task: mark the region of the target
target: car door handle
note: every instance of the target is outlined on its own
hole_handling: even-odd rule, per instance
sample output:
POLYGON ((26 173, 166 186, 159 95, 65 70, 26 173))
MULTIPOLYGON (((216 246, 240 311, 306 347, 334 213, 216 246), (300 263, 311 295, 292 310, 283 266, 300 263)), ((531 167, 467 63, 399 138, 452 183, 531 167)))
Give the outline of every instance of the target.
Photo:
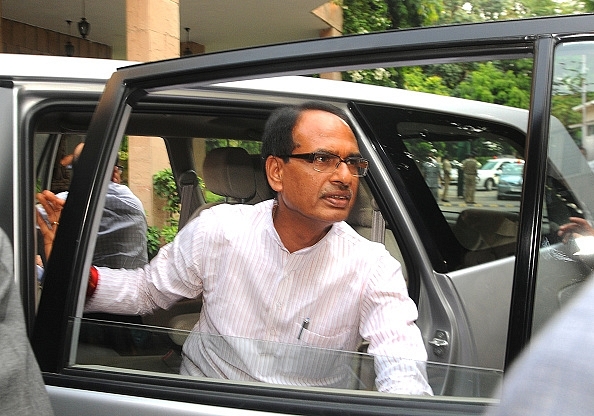
POLYGON ((438 357, 442 357, 446 352, 449 346, 449 335, 447 331, 440 330, 436 330, 435 334, 433 339, 428 342, 433 348, 433 354, 438 357))
POLYGON ((429 344, 435 347, 446 347, 450 344, 445 340, 437 338, 432 339, 434 340, 429 341, 429 344))

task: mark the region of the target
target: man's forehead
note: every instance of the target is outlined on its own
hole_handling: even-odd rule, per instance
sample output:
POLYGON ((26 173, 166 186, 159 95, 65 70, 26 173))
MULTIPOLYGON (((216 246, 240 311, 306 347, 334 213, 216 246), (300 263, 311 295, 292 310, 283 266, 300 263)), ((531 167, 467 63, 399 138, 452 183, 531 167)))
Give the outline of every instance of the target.
POLYGON ((323 135, 328 134, 325 132, 332 131, 337 132, 335 123, 339 123, 348 130, 350 136, 354 139, 354 134, 349 124, 339 116, 329 112, 321 110, 305 110, 300 115, 294 127, 293 132, 297 131, 301 132, 308 129, 311 133, 323 135))

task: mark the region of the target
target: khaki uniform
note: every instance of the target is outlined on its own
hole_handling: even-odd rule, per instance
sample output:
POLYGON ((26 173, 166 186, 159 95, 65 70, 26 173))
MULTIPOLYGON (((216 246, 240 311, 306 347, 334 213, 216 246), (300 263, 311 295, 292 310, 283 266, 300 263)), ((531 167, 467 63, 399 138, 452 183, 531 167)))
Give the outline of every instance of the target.
POLYGON ((443 174, 443 193, 441 198, 443 201, 447 201, 447 196, 450 182, 451 178, 451 163, 446 159, 445 158, 442 164, 443 174))
POLYGON ((463 161, 462 169, 464 176, 464 199, 466 203, 475 203, 474 199, 475 195, 476 187, 476 181, 478 168, 481 166, 478 162, 474 157, 470 157, 463 161))

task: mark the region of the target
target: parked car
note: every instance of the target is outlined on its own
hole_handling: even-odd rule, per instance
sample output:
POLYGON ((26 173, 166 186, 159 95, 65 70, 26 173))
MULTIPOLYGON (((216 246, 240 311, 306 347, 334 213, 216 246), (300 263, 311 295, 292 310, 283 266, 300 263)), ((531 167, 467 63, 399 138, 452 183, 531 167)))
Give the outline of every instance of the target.
MULTIPOLYGON (((67 58, 31 57, 28 63, 0 54, 1 155, 0 183, 5 209, 0 225, 14 244, 14 262, 30 335, 56 414, 69 415, 141 414, 145 415, 264 414, 360 415, 375 414, 480 414, 491 404, 504 371, 539 330, 578 289, 591 270, 557 234, 557 228, 572 216, 587 216, 594 211, 593 174, 561 120, 555 118, 554 95, 561 94, 566 102, 570 92, 553 90, 550 80, 574 74, 564 68, 584 59, 594 63, 593 15, 416 29, 318 40, 201 55, 119 68, 104 86, 105 74, 92 72, 101 65, 67 58), (184 301, 131 326, 108 319, 90 319, 82 314, 88 275, 109 179, 124 135, 133 138, 148 150, 163 144, 182 199, 182 209, 190 212, 206 204, 195 176, 203 177, 204 161, 213 147, 243 146, 254 166, 240 178, 254 188, 254 195, 238 202, 250 204, 270 196, 258 164, 259 135, 270 112, 279 106, 314 99, 344 108, 355 127, 361 153, 370 163, 368 175, 361 180, 358 203, 347 221, 363 236, 382 243, 402 263, 410 295, 419 309, 418 323, 428 354, 427 373, 436 398, 408 397, 374 392, 374 357, 364 351, 327 351, 347 359, 343 370, 350 378, 349 388, 336 389, 191 377, 179 374, 181 347, 201 309, 198 301, 184 301), (438 206, 416 162, 430 148, 465 148, 475 140, 488 140, 509 146, 527 157, 521 206, 438 206), (531 108, 527 110, 400 89, 334 81, 311 76, 336 71, 427 66, 437 74, 442 64, 494 61, 510 64, 533 60, 531 108), (39 287, 34 263, 38 250, 33 207, 36 189, 51 188, 53 184, 70 188, 51 256, 45 267, 43 286, 39 287), (80 334, 98 327, 127 327, 151 342, 123 351, 80 334), (84 138, 86 143, 73 177, 59 167, 59 155, 84 138)), ((272 339, 261 339, 254 354, 272 352, 279 346, 272 339)), ((239 201, 232 191, 219 190, 228 201, 239 201)), ((215 164, 206 168, 221 173, 230 166, 215 164)), ((314 352, 304 347, 300 356, 314 352)))
POLYGON ((497 190, 497 199, 501 200, 504 199, 518 199, 521 197, 523 180, 524 162, 522 161, 517 163, 507 163, 502 166, 497 190))
POLYGON ((478 178, 477 183, 477 189, 483 189, 489 191, 496 189, 503 167, 511 163, 523 163, 522 159, 514 158, 495 158, 487 161, 478 169, 477 174, 478 178))

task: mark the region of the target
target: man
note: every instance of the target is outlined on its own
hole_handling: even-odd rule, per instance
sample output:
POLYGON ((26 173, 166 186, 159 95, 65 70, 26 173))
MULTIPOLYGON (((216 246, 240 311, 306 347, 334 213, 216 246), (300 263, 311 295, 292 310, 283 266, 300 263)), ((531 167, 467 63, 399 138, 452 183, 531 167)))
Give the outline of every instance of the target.
POLYGON ((464 198, 466 203, 473 204, 475 203, 475 196, 476 186, 477 172, 481 165, 476 159, 474 154, 469 154, 467 158, 463 162, 462 169, 464 177, 464 198))
MULTIPOLYGON (((94 265, 113 268, 134 268, 141 267, 148 263, 147 240, 147 222, 142 203, 127 186, 121 184, 122 166, 116 165, 113 170, 111 181, 108 186, 105 205, 100 224, 93 260, 94 265)), ((38 209, 38 224, 42 229, 44 236, 49 235, 43 230, 58 224, 51 224, 47 219, 47 215, 43 209, 38 209)), ((81 143, 73 151, 72 159, 75 164, 85 144, 81 143)), ((45 191, 37 196, 39 200, 51 198, 51 192, 45 191)), ((56 195, 59 199, 66 200, 69 192, 66 191, 56 195)))
POLYGON ((276 198, 253 205, 219 205, 204 211, 182 229, 172 243, 162 248, 147 268, 130 271, 100 269, 92 274, 90 287, 97 287, 86 303, 86 310, 146 314, 157 308, 168 308, 179 299, 203 296, 203 306, 199 320, 183 347, 182 374, 283 384, 345 387, 348 359, 336 351, 355 351, 362 338, 369 341, 369 353, 375 356, 377 390, 408 394, 432 394, 425 373, 426 354, 420 332, 414 322, 418 317, 415 305, 408 296, 400 265, 381 245, 364 239, 344 222, 354 202, 360 178, 366 174, 368 162, 360 156, 356 139, 345 114, 338 108, 320 103, 308 103, 301 106, 280 108, 271 115, 265 127, 262 151, 269 186, 276 192, 276 198))
POLYGON ((447 154, 445 154, 442 158, 443 180, 443 191, 441 199, 444 202, 450 202, 447 198, 448 194, 449 186, 451 179, 451 163, 447 154))
POLYGON ((594 376, 594 362, 591 358, 590 340, 594 342, 594 335, 591 330, 592 317, 594 316, 594 280, 591 274, 577 294, 537 335, 513 364, 510 371, 505 375, 501 389, 501 402, 486 411, 487 416, 526 415, 526 416, 591 415, 594 404, 594 397, 592 393, 592 380, 594 376))
MULTIPOLYGON (((113 168, 111 181, 108 186, 105 204, 100 223, 93 258, 93 264, 102 267, 133 269, 144 266, 148 263, 147 241, 147 221, 142 203, 127 186, 121 184, 122 167, 117 165, 113 168)), ((81 339, 92 339, 97 343, 111 346, 121 352, 133 350, 137 346, 144 345, 148 340, 144 332, 126 328, 112 327, 101 327, 89 325, 84 327, 81 332, 81 339)), ((142 317, 133 315, 95 313, 97 314, 85 314, 86 318, 105 320, 136 324, 142 324, 142 317)), ((48 227, 57 227, 58 221, 50 221, 51 208, 47 213, 42 209, 38 209, 38 224, 46 240, 48 227)), ((84 147, 84 142, 75 147, 70 163, 75 165, 84 147)), ((55 201, 54 207, 60 209, 68 195, 68 190, 56 195, 56 199, 61 199, 62 203, 55 201)), ((47 199, 53 199, 51 191, 45 191, 37 196, 44 207, 47 199)), ((50 242, 45 241, 46 257, 49 258, 48 247, 51 251, 51 242, 54 238, 50 238, 50 242)))
POLYGON ((0 306, 0 361, 2 365, 0 369, 0 413, 8 415, 53 415, 49 398, 36 360, 27 338, 23 315, 23 308, 17 287, 14 280, 13 261, 13 251, 9 241, 3 230, 0 229, 0 306))
POLYGON ((427 185, 435 199, 438 200, 439 184, 440 174, 439 170, 439 166, 436 160, 428 153, 426 159, 422 166, 422 173, 427 185))

